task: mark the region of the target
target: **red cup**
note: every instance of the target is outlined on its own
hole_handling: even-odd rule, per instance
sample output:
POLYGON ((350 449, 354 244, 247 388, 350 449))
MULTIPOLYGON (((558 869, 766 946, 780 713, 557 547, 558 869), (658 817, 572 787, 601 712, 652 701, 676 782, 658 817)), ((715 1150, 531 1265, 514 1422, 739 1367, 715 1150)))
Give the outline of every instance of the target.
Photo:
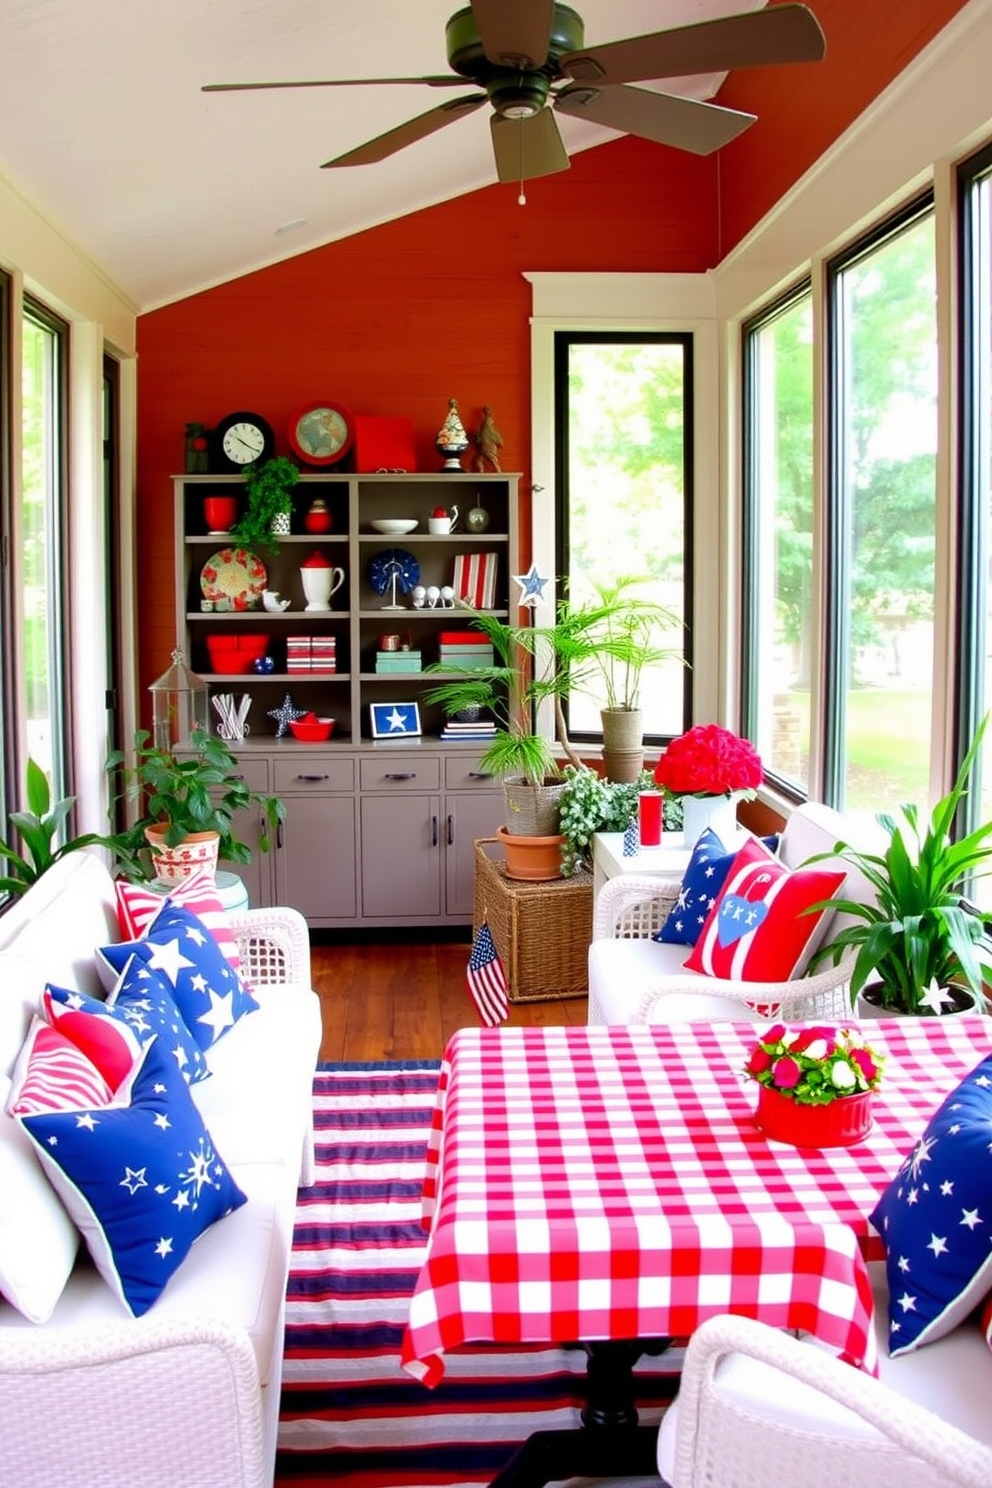
POLYGON ((238 512, 238 501, 236 496, 217 495, 204 498, 203 504, 205 520, 210 534, 222 534, 228 532, 235 523, 238 512))
POLYGON ((639 794, 638 803, 640 843, 642 847, 660 845, 663 826, 663 795, 659 792, 644 792, 639 794))

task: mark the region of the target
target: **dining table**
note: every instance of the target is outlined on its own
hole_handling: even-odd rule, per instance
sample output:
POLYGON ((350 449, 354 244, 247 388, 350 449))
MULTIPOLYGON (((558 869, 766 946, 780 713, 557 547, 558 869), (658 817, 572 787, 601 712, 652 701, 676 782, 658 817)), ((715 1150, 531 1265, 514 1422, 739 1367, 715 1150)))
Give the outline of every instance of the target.
POLYGON ((641 1353, 687 1337, 709 1316, 731 1312, 812 1337, 854 1367, 878 1372, 868 1261, 884 1257, 883 1242, 869 1221, 876 1202, 945 1096, 992 1048, 992 1018, 976 1015, 948 1018, 883 1018, 857 1026, 885 1062, 868 1135, 851 1147, 802 1148, 767 1138, 755 1123, 757 1086, 743 1071, 763 1025, 733 1022, 459 1029, 443 1057, 428 1146, 421 1212, 429 1240, 411 1300, 401 1353, 403 1368, 430 1387, 439 1383, 450 1351, 480 1344, 576 1343, 589 1355, 589 1400, 577 1430, 535 1433, 495 1482, 495 1488, 531 1488, 572 1475, 654 1472, 654 1433, 637 1427, 631 1371, 641 1353))

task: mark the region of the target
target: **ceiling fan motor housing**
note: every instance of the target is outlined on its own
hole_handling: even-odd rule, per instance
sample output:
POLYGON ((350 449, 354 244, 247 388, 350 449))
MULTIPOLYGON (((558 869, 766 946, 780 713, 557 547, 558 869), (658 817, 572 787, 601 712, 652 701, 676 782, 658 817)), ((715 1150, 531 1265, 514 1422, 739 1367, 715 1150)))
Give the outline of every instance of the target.
POLYGON ((449 64, 455 72, 486 87, 492 102, 499 112, 504 113, 493 91, 494 84, 499 94, 514 78, 525 96, 527 89, 539 86, 538 80, 543 79, 545 88, 539 105, 526 111, 536 113, 547 99, 548 85, 564 76, 558 64, 561 57, 584 47, 584 25, 581 17, 567 5, 555 4, 546 59, 506 55, 496 64, 487 58, 471 8, 465 8, 455 13, 446 24, 446 45, 449 64))

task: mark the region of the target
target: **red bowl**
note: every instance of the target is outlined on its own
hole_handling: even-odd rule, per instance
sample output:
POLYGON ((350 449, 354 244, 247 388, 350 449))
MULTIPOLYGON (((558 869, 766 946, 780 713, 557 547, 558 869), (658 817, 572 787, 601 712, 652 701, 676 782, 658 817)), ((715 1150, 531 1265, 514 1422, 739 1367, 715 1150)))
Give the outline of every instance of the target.
POLYGON ((290 720, 289 726, 294 738, 302 742, 322 742, 327 740, 332 734, 335 724, 335 719, 326 717, 311 720, 303 719, 290 720))
POLYGON ((245 674, 253 670, 254 659, 250 653, 233 648, 213 648, 210 655, 211 664, 214 672, 228 674, 245 674))

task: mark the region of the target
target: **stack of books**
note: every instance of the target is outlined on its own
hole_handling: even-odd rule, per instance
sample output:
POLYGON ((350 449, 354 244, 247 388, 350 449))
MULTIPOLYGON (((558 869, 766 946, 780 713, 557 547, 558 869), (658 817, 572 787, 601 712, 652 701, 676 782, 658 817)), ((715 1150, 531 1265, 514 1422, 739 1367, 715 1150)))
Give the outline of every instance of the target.
POLYGON ((496 723, 491 719, 482 718, 472 721, 460 721, 450 718, 445 723, 440 735, 441 740, 467 741, 494 738, 496 731, 496 723))
POLYGON ((492 645, 480 631, 442 631, 439 636, 439 663, 457 670, 491 667, 494 665, 494 653, 492 645))
POLYGON ((287 672, 291 674, 306 673, 332 674, 336 672, 336 643, 333 637, 318 638, 294 635, 287 637, 287 672))
POLYGON ((381 674, 400 674, 419 673, 422 669, 422 655, 420 650, 377 650, 376 657, 375 672, 381 674))

